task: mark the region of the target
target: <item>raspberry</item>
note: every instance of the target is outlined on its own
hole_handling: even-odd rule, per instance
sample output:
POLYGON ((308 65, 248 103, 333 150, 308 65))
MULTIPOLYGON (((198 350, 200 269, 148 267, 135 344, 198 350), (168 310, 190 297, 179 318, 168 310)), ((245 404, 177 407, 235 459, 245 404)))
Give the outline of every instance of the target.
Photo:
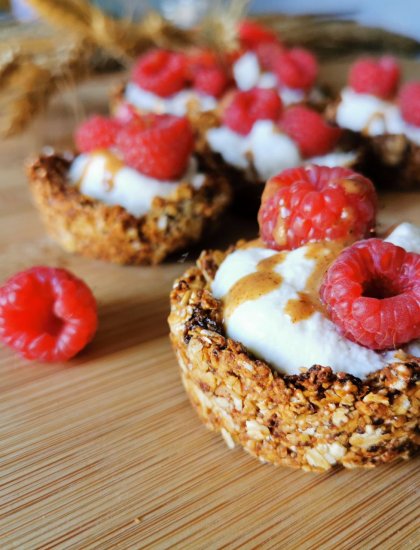
POLYGON ((308 90, 312 87, 317 77, 318 71, 318 64, 314 55, 306 49, 298 48, 294 48, 287 51, 284 51, 278 55, 274 66, 274 70, 281 84, 290 88, 308 90))
POLYGON ((24 358, 48 362, 68 360, 82 350, 93 337, 97 328, 97 308, 95 298, 87 285, 65 269, 38 266, 16 274, 9 279, 0 289, 0 338, 4 344, 14 349, 24 358))
POLYGON ((352 89, 359 93, 371 94, 381 98, 386 99, 394 95, 400 78, 400 69, 398 64, 394 58, 389 56, 385 56, 377 60, 370 58, 361 58, 352 65, 349 75, 349 84, 352 89))
POLYGON ((268 28, 254 21, 245 19, 239 23, 238 30, 239 40, 242 46, 248 49, 255 49, 255 47, 264 42, 279 42, 275 32, 268 28))
POLYGON ((283 46, 279 43, 273 42, 263 42, 255 47, 255 52, 258 58, 260 64, 263 69, 267 71, 274 71, 277 63, 280 56, 284 50, 283 46))
POLYGON ((116 136, 120 128, 120 121, 97 115, 90 118, 80 125, 76 131, 75 136, 76 147, 81 152, 89 152, 98 149, 107 149, 111 147, 115 144, 116 136))
POLYGON ((179 91, 186 85, 187 73, 186 58, 183 54, 157 49, 149 52, 139 58, 132 71, 132 80, 140 87, 156 94, 162 97, 167 97, 179 91))
POLYGON ((193 87, 199 92, 210 95, 214 97, 220 97, 228 86, 229 80, 226 74, 222 68, 217 66, 211 67, 201 68, 196 72, 193 83, 193 87))
POLYGON ((193 81, 195 77, 196 72, 202 69, 207 68, 212 68, 216 66, 221 66, 221 61, 219 56, 213 50, 197 48, 191 51, 188 56, 187 72, 189 80, 193 81))
POLYGON ((288 108, 284 113, 279 123, 281 129, 298 144, 301 152, 304 157, 323 155, 331 151, 336 145, 342 133, 341 129, 332 126, 327 123, 320 114, 308 107, 301 105, 296 105, 288 108))
POLYGON ((277 120, 281 113, 282 109, 282 103, 276 91, 269 89, 261 89, 255 88, 248 91, 237 91, 232 100, 223 113, 223 123, 239 134, 245 135, 249 133, 254 123, 258 120, 262 119, 277 120))
POLYGON ((420 81, 406 83, 401 89, 399 96, 399 100, 403 119, 408 123, 416 126, 420 126, 420 81))
POLYGON ((332 168, 313 165, 306 167, 288 169, 268 180, 263 193, 261 205, 258 216, 261 237, 268 246, 275 249, 294 249, 310 241, 334 240, 341 239, 351 242, 369 235, 373 231, 376 211, 376 193, 371 181, 349 169, 340 167, 332 168))
POLYGON ((221 59, 213 51, 205 49, 200 49, 189 55, 188 62, 188 74, 193 86, 198 91, 216 97, 220 97, 229 84, 229 79, 227 69, 229 62, 227 58, 221 59))
POLYGON ((369 239, 354 244, 342 252, 328 270, 324 278, 320 291, 321 299, 326 305, 330 317, 347 338, 371 349, 380 350, 397 347, 412 340, 420 337, 420 255, 406 252, 403 248, 378 239, 369 239))
POLYGON ((126 163, 142 173, 155 178, 165 180, 176 179, 185 172, 193 147, 193 133, 187 118, 170 115, 159 115, 149 114, 134 120, 121 129, 117 138, 117 145, 126 163))

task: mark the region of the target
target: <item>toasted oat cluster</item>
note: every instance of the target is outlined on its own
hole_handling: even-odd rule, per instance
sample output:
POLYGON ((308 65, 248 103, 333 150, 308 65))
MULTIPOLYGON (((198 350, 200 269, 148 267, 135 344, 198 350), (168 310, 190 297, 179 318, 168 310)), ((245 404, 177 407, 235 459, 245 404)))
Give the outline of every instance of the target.
POLYGON ((348 468, 371 467, 400 458, 407 458, 419 447, 418 424, 420 397, 420 360, 416 358, 391 364, 362 380, 349 374, 335 373, 327 366, 316 365, 297 375, 284 376, 272 370, 268 364, 251 356, 241 344, 226 337, 224 333, 222 304, 211 295, 210 286, 225 254, 217 251, 203 253, 196 266, 190 269, 175 283, 171 296, 171 312, 169 318, 171 338, 181 369, 182 380, 190 399, 204 423, 211 429, 221 433, 230 448, 237 444, 262 461, 315 471, 325 471, 339 464, 348 468))
POLYGON ((67 177, 72 158, 52 154, 40 156, 28 166, 27 171, 30 185, 35 202, 49 233, 66 251, 78 253, 88 257, 124 264, 158 264, 168 255, 198 240, 206 229, 213 224, 226 207, 230 199, 230 188, 225 179, 212 173, 207 173, 204 184, 198 189, 186 182, 175 188, 171 195, 164 197, 154 197, 150 211, 137 218, 119 205, 109 205, 84 195, 74 186, 68 184, 67 177))

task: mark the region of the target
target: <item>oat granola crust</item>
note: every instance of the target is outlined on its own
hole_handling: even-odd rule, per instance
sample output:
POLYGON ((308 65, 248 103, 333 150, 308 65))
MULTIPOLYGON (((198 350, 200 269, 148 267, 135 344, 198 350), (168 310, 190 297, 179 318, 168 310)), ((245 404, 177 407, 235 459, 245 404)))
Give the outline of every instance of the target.
POLYGON ((387 134, 364 139, 363 150, 361 161, 361 170, 380 187, 402 191, 420 190, 420 146, 411 141, 404 135, 393 135, 387 134))
POLYGON ((223 177, 211 172, 206 172, 206 181, 199 189, 195 189, 187 182, 180 184, 169 197, 155 197, 150 210, 146 215, 136 218, 120 206, 111 206, 81 194, 77 188, 67 183, 67 175, 72 157, 49 154, 40 156, 28 165, 27 173, 33 197, 49 234, 67 251, 81 254, 85 256, 121 264, 157 264, 170 254, 198 240, 206 229, 216 222, 229 203, 231 194, 229 185, 223 177))
POLYGON ((195 267, 191 268, 175 283, 171 296, 171 310, 169 321, 172 343, 180 365, 182 381, 193 405, 208 428, 221 433, 229 446, 239 445, 262 461, 315 471, 325 471, 336 465, 348 467, 371 467, 400 458, 408 458, 419 446, 420 358, 395 363, 373 373, 364 380, 342 373, 334 373, 330 367, 316 365, 299 375, 283 376, 270 368, 268 364, 251 356, 241 344, 224 336, 221 302, 212 297, 210 284, 225 254, 219 251, 203 252, 195 267))

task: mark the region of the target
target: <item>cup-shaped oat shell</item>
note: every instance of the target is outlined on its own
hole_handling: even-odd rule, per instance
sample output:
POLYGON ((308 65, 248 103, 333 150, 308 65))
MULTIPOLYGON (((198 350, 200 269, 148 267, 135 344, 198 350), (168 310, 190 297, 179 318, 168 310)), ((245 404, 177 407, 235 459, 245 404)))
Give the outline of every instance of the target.
POLYGON ((183 182, 167 197, 154 197, 149 211, 143 216, 135 217, 122 207, 115 205, 109 205, 83 195, 76 186, 70 185, 67 176, 72 157, 53 154, 48 154, 39 157, 28 165, 27 170, 30 188, 35 202, 48 232, 65 250, 89 257, 121 264, 156 264, 164 260, 169 254, 181 250, 197 241, 216 223, 229 203, 231 196, 230 187, 225 178, 207 170, 203 185, 197 189, 187 181, 183 182))
POLYGON ((253 357, 240 343, 227 338, 224 332, 222 303, 211 295, 211 282, 225 254, 217 251, 203 253, 195 267, 191 268, 175 283, 171 295, 171 312, 169 318, 171 339, 180 367, 182 380, 190 400, 207 427, 221 433, 229 446, 239 445, 262 461, 315 471, 324 471, 339 465, 349 468, 360 467, 372 467, 400 458, 408 458, 419 445, 418 429, 420 391, 420 359, 414 357, 391 364, 361 380, 349 374, 336 373, 328 366, 315 365, 298 375, 285 376, 275 371, 266 363, 253 357))

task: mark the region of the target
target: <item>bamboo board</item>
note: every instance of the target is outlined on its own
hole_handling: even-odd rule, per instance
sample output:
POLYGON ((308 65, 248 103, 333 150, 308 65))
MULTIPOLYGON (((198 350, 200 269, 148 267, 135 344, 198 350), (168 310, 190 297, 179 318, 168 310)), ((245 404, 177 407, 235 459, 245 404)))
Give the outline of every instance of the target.
MULTIPOLYGON (((418 461, 412 460, 370 470, 336 471, 317 475, 261 464, 239 449, 228 450, 221 438, 203 429, 183 392, 167 334, 168 294, 175 276, 180 275, 197 249, 164 265, 150 268, 123 268, 67 255, 47 239, 30 200, 22 170, 22 160, 42 143, 69 144, 75 110, 58 100, 45 119, 22 137, 1 144, 0 219, 0 280, 35 263, 67 267, 87 281, 99 301, 100 327, 94 342, 75 360, 64 366, 28 364, 6 349, 0 349, 0 547, 8 549, 163 548, 412 549, 420 547, 419 518, 416 507, 419 491, 418 461)), ((384 226, 404 220, 420 221, 419 194, 382 194, 380 220, 384 226)), ((98 104, 98 88, 105 99, 103 82, 84 86, 84 104, 87 109, 98 104)), ((254 228, 232 219, 231 241, 254 228)), ((210 246, 227 244, 217 233, 210 246)))

